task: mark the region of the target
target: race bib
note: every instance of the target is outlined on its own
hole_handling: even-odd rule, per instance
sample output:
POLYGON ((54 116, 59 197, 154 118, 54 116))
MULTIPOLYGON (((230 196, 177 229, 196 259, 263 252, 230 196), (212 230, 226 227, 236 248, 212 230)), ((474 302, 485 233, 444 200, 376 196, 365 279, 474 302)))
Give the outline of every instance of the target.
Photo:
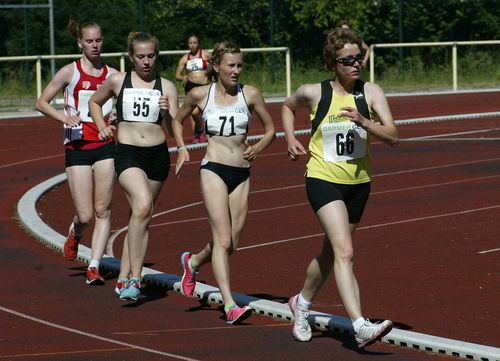
POLYGON ((322 125, 323 145, 323 159, 327 162, 341 162, 361 158, 366 156, 367 131, 353 122, 338 122, 336 123, 328 123, 322 125))
POLYGON ((74 126, 69 126, 71 125, 64 124, 64 144, 76 140, 83 139, 83 127, 82 122, 79 122, 78 124, 74 126))
MULTIPOLYGON (((82 122, 94 122, 90 116, 89 108, 88 104, 91 97, 95 91, 91 90, 80 90, 78 93, 78 110, 80 113, 80 117, 82 122)), ((110 99, 103 105, 102 110, 104 117, 112 111, 113 103, 112 99, 110 99)))
POLYGON ((154 123, 157 121, 160 112, 159 101, 161 94, 160 90, 154 89, 132 88, 125 88, 123 94, 123 102, 122 106, 123 114, 123 119, 127 121, 154 123))
POLYGON ((206 118, 207 129, 209 134, 223 136, 230 136, 246 134, 248 126, 248 116, 245 108, 236 108, 221 112, 220 110, 208 111, 206 118))

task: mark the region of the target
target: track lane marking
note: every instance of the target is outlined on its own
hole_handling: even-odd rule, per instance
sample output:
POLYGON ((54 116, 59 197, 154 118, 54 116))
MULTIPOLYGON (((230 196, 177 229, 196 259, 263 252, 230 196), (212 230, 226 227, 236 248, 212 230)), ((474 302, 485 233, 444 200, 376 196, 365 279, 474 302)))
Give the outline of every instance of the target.
POLYGON ((129 348, 146 352, 188 361, 196 361, 198 360, 178 355, 160 351, 125 342, 120 341, 100 336, 68 327, 47 321, 10 309, 2 306, 0 306, 0 311, 2 311, 28 320, 42 324, 50 327, 55 328, 72 333, 96 339, 102 341, 115 344, 129 348))

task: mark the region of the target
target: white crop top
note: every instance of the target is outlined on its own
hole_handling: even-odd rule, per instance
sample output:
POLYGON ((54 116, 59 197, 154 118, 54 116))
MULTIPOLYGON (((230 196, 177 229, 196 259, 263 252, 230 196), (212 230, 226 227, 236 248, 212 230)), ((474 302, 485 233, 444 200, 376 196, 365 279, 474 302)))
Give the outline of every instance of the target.
POLYGON ((215 104, 215 83, 212 83, 209 89, 207 103, 202 113, 202 118, 205 124, 205 132, 211 136, 227 136, 242 135, 247 133, 249 124, 251 118, 251 114, 243 93, 243 85, 237 84, 238 101, 234 104, 224 106, 215 104))

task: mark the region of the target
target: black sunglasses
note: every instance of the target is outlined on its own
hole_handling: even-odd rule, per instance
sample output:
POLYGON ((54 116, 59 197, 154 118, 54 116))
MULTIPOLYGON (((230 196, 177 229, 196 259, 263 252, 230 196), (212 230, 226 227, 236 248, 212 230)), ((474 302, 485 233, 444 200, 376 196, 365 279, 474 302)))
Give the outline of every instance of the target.
POLYGON ((357 62, 359 62, 359 64, 362 64, 363 58, 363 54, 361 53, 354 57, 352 56, 341 58, 336 58, 336 61, 340 63, 341 64, 348 66, 352 66, 357 62))

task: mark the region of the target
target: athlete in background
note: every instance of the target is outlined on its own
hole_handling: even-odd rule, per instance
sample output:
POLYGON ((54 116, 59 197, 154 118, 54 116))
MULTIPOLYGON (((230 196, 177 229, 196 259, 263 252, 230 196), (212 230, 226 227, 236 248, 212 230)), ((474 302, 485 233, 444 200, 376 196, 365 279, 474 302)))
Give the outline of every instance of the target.
MULTIPOLYGON (((188 37, 189 53, 185 54, 179 61, 175 75, 176 79, 182 82, 186 96, 190 91, 190 90, 196 87, 208 84, 208 80, 206 74, 211 58, 211 53, 200 48, 198 37, 194 33, 188 37)), ((200 118, 200 112, 196 109, 189 117, 194 135, 193 143, 202 143, 207 141, 206 135, 204 131, 204 126, 203 122, 200 118)))

